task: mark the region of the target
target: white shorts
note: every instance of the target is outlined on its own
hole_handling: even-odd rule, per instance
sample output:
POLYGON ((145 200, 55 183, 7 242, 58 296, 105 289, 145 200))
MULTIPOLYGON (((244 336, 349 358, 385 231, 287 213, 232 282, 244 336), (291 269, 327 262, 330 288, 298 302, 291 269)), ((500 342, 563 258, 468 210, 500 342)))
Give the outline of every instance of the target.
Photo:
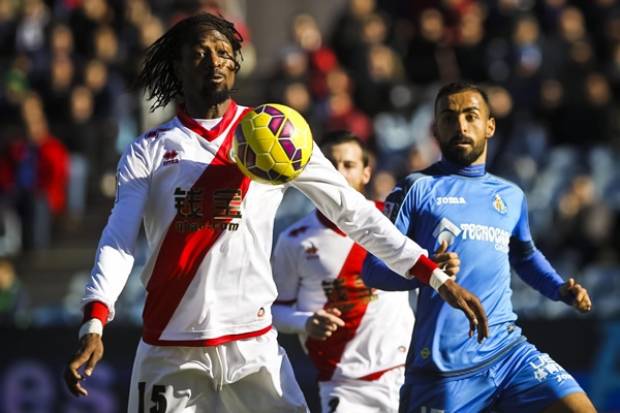
POLYGON ((294 374, 286 353, 278 344, 275 329, 261 336, 210 347, 174 347, 152 346, 141 341, 138 346, 132 372, 128 413, 211 412, 226 413, 265 412, 308 412, 304 396, 295 379, 294 374))
POLYGON ((348 379, 333 381, 319 382, 322 413, 397 413, 399 406, 399 395, 400 389, 404 382, 404 367, 399 367, 388 371, 377 380, 371 381, 348 379))

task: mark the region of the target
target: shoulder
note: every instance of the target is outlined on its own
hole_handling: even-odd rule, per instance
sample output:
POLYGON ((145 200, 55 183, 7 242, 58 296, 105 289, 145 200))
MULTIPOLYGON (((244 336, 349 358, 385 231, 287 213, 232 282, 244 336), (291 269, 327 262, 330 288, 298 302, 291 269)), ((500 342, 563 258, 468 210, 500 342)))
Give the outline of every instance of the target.
POLYGON ((498 190, 506 191, 516 196, 525 198, 525 194, 523 190, 515 183, 511 181, 493 174, 489 173, 487 178, 488 182, 492 183, 498 186, 498 190))
POLYGON ((140 135, 128 145, 125 148, 123 152, 123 158, 128 158, 135 157, 142 158, 146 161, 154 157, 158 152, 158 148, 163 147, 165 141, 171 138, 174 140, 178 139, 185 133, 176 125, 176 118, 175 118, 154 128, 148 130, 140 135))
POLYGON ((423 186, 431 182, 436 174, 436 167, 432 166, 421 171, 414 172, 401 179, 396 185, 388 197, 386 202, 393 202, 399 199, 402 201, 413 188, 423 186))
POLYGON ((176 118, 174 118, 154 128, 150 129, 138 136, 134 142, 130 146, 147 148, 146 147, 157 145, 161 141, 163 137, 182 133, 181 129, 177 127, 176 118))

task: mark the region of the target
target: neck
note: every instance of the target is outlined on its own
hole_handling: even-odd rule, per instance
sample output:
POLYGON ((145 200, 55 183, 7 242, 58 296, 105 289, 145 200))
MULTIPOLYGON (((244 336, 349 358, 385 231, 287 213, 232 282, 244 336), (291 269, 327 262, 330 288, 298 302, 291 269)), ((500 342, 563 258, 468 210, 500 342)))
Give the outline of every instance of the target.
POLYGON ((444 158, 439 163, 442 169, 451 174, 456 174, 464 176, 473 177, 483 176, 486 172, 486 165, 483 163, 479 163, 475 162, 469 165, 464 166, 451 162, 444 158))
POLYGON ((204 99, 185 99, 185 110, 192 118, 199 119, 213 119, 222 117, 225 114, 229 107, 231 102, 231 98, 229 98, 219 103, 213 104, 204 99))

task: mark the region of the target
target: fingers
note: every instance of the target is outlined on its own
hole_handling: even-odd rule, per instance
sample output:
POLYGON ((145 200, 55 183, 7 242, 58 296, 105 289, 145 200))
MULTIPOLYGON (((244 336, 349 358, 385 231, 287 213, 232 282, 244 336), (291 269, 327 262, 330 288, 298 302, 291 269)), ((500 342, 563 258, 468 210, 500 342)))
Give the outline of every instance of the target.
POLYGON ((103 355, 103 347, 100 336, 88 335, 82 339, 80 348, 70 361, 65 370, 64 377, 67 387, 72 394, 79 397, 88 395, 87 390, 82 386, 80 382, 91 375, 96 365, 103 355), (85 365, 84 375, 80 374, 79 369, 85 365))
POLYGON ((337 329, 345 326, 345 322, 341 318, 337 317, 342 314, 338 308, 331 308, 326 310, 322 309, 318 311, 311 317, 307 326, 306 330, 310 337, 320 340, 324 340, 332 336, 337 329))
POLYGON ((436 250, 435 255, 443 254, 447 249, 448 247, 448 243, 446 240, 442 240, 444 241, 441 241, 439 248, 436 250))
POLYGON ((342 313, 336 308, 331 308, 327 310, 319 310, 316 314, 321 320, 327 324, 333 324, 338 327, 345 327, 345 322, 338 316, 342 313))
POLYGON ((456 258, 450 259, 441 265, 440 266, 445 273, 453 277, 457 275, 460 270, 460 259, 456 258))
POLYGON ((488 324, 488 320, 484 308, 480 302, 475 296, 471 296, 469 304, 472 310, 475 314, 477 323, 478 342, 482 342, 489 335, 488 324))
POLYGON ((339 318, 342 314, 342 312, 336 307, 331 307, 325 310, 328 314, 332 314, 335 316, 340 320, 340 318, 339 318))
POLYGON ((570 278, 564 285, 565 294, 569 294, 573 296, 573 306, 579 311, 583 313, 591 311, 592 305, 591 300, 588 293, 586 289, 576 282, 574 278, 570 278))
POLYGON ((571 289, 571 292, 575 298, 573 304, 573 306, 581 312, 585 313, 590 311, 592 306, 590 297, 586 289, 577 284, 571 289))
POLYGON ((103 352, 100 348, 96 348, 94 352, 92 354, 87 363, 85 368, 84 373, 87 376, 91 376, 94 369, 99 361, 102 357, 103 356, 103 352))
POLYGON ((86 354, 82 352, 77 354, 76 355, 69 364, 65 370, 64 378, 68 388, 71 393, 75 396, 86 396, 88 393, 86 389, 81 386, 80 381, 85 378, 79 373, 78 369, 83 365, 85 360, 86 354))
POLYGON ((439 295, 450 305, 463 311, 469 322, 469 336, 472 338, 477 328, 478 332, 478 341, 481 342, 484 338, 488 337, 488 320, 484 309, 478 298, 452 280, 447 280, 438 290, 439 295))

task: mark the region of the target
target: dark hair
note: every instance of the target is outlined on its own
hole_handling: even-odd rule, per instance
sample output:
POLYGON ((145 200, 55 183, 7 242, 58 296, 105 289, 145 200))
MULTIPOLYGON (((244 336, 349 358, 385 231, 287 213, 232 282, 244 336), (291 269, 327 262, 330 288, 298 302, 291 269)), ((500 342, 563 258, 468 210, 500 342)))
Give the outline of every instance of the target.
POLYGON ((232 46, 236 72, 240 67, 242 37, 232 23, 218 16, 207 13, 201 13, 182 20, 177 23, 146 49, 145 56, 136 84, 147 89, 148 100, 155 100, 151 107, 151 111, 159 107, 163 107, 176 97, 182 95, 182 86, 180 80, 175 76, 174 63, 181 58, 181 51, 184 44, 195 42, 203 33, 213 30, 217 31, 224 35, 232 46))
POLYGON ((444 85, 439 91, 436 96, 434 104, 434 111, 436 111, 438 103, 440 99, 446 96, 458 93, 465 91, 473 91, 479 94, 483 99, 488 108, 490 114, 490 108, 489 99, 487 93, 480 87, 472 83, 462 82, 455 82, 444 85))
POLYGON ((368 166, 369 162, 369 151, 365 143, 361 139, 351 132, 346 130, 336 130, 328 132, 324 135, 321 141, 320 146, 323 151, 330 147, 346 143, 355 143, 361 148, 362 152, 362 158, 364 167, 368 166))

